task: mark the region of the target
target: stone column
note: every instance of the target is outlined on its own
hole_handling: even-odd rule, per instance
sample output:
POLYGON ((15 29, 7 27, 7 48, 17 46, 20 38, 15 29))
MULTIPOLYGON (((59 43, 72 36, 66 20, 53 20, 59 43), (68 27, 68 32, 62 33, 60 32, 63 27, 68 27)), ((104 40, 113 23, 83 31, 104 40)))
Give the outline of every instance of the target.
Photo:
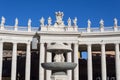
POLYGON ((87 65, 88 75, 88 80, 93 80, 93 74, 92 71, 93 73, 92 68, 92 57, 91 48, 91 44, 89 44, 87 45, 88 55, 87 65))
POLYGON ((41 63, 44 63, 45 53, 45 48, 44 43, 40 43, 40 48, 39 61, 39 80, 44 80, 44 69, 42 68, 41 63))
POLYGON ((3 58, 3 42, 0 41, 0 80, 2 80, 2 70, 3 58))
POLYGON ((116 69, 116 80, 120 80, 120 57, 119 44, 117 42, 115 45, 115 57, 116 69))
POLYGON ((74 68, 74 72, 75 76, 74 74, 74 80, 79 80, 79 71, 78 67, 79 69, 78 56, 78 44, 76 42, 74 45, 74 63, 77 63, 77 65, 75 69, 74 68))
MULTIPOLYGON (((48 51, 46 55, 47 59, 46 62, 52 62, 52 54, 49 52, 48 51)), ((51 80, 51 78, 50 78, 52 73, 51 70, 46 70, 46 80, 51 80)))
MULTIPOLYGON (((72 62, 72 52, 68 52, 67 55, 67 62, 72 62)), ((72 80, 72 70, 67 70, 68 80, 72 80)), ((69 44, 70 49, 71 48, 71 44, 69 44)))
POLYGON ((101 72, 102 80, 106 80, 107 78, 106 65, 106 59, 105 48, 105 44, 101 44, 101 72))
POLYGON ((31 63, 30 65, 31 61, 31 55, 30 46, 30 42, 27 43, 26 58, 26 66, 25 71, 26 69, 25 74, 25 80, 30 80, 30 67, 31 63))
POLYGON ((11 74, 11 80, 16 80, 16 76, 17 64, 17 43, 13 43, 13 47, 12 58, 12 66, 11 71, 12 69, 11 74))

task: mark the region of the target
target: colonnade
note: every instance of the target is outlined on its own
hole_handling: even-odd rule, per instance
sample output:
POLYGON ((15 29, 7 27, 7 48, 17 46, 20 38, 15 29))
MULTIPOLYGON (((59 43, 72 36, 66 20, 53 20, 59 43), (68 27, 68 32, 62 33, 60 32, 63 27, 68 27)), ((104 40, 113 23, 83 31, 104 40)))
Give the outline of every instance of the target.
MULTIPOLYGON (((74 79, 75 80, 79 80, 79 70, 78 55, 78 50, 79 44, 75 43, 73 45, 73 52, 69 52, 66 57, 67 57, 67 62, 73 62, 78 64, 76 68, 74 70, 72 74, 72 71, 70 70, 67 71, 68 79, 70 80, 74 79), (72 54, 73 56, 73 60, 72 59, 72 54), (72 75, 73 73, 75 75, 72 75)), ((45 75, 45 71, 40 64, 45 62, 45 55, 46 51, 45 47, 45 43, 40 43, 40 49, 39 64, 39 80, 45 80, 45 76, 46 78, 46 80, 50 80, 50 77, 52 73, 51 71, 46 70, 46 77, 45 75)), ((105 47, 107 45, 102 43, 101 46, 101 72, 102 80, 106 80, 107 78, 106 60, 105 47)), ((12 59, 11 77, 11 80, 16 80, 16 76, 15 73, 16 75, 17 61, 17 43, 15 42, 13 42, 13 46, 12 59)), ((30 80, 30 67, 31 57, 30 42, 28 42, 26 46, 26 63, 25 76, 25 80, 30 80)), ((88 44, 87 46, 88 56, 87 66, 89 67, 87 67, 88 71, 87 69, 88 76, 88 80, 93 80, 92 59, 92 44, 88 44)), ((115 43, 114 46, 115 44, 115 56, 116 76, 116 80, 120 80, 120 67, 119 69, 120 63, 120 58, 119 43, 115 43)), ((2 80, 2 73, 3 51, 3 43, 5 42, 0 41, 0 80, 2 80)), ((48 52, 47 51, 46 58, 46 62, 51 62, 52 60, 52 54, 48 52)), ((71 47, 71 44, 68 45, 71 47)))
MULTIPOLYGON (((45 76, 46 78, 46 80, 50 80, 50 75, 51 77, 52 72, 48 70, 46 70, 46 77, 45 74, 45 70, 42 68, 41 63, 44 63, 45 61, 45 52, 46 54, 46 62, 52 62, 52 54, 49 52, 46 53, 45 48, 46 48, 45 43, 40 43, 40 49, 39 64, 39 80, 45 80, 45 76)), ((11 43, 13 44, 12 56, 12 60, 11 75, 11 80, 16 80, 16 75, 14 75, 18 72, 16 71, 17 69, 17 43, 15 42, 11 43)), ((25 76, 25 80, 30 80, 30 71, 31 65, 30 67, 31 63, 30 65, 31 61, 31 53, 30 46, 30 42, 28 42, 26 46, 26 61, 25 76)), ((2 80, 2 66, 3 62, 2 64, 3 60, 3 43, 5 42, 0 42, 0 66, 1 64, 0 69, 0 80, 2 80)), ((78 66, 77 66, 74 71, 74 74, 78 74, 76 75, 74 75, 74 80, 78 80, 79 74, 78 75, 79 70, 78 71, 78 66)), ((72 52, 70 52, 70 54, 69 52, 67 56, 70 58, 67 58, 67 62, 72 62, 72 52)), ((78 53, 78 44, 74 44, 74 53, 78 53)), ((75 54, 74 57, 74 62, 78 64, 78 54, 75 54)), ((72 80, 72 72, 70 69, 67 73, 69 77, 70 80, 72 80)), ((71 48, 71 45, 70 46, 71 48)))
MULTIPOLYGON (((102 80, 107 80, 107 75, 106 62, 106 56, 105 51, 106 53, 105 49, 106 50, 105 48, 106 44, 102 43, 101 46, 101 74, 102 80)), ((87 74, 88 72, 88 80, 93 80, 93 73, 92 60, 92 44, 88 44, 87 47, 88 54, 87 65, 87 72, 88 70, 87 74)), ((115 64, 116 68, 116 80, 120 80, 120 67, 119 69, 120 63, 120 54, 119 47, 119 43, 115 43, 114 46, 115 44, 115 62, 116 66, 115 64)))
MULTIPOLYGON (((11 43, 13 44, 12 53, 12 61, 11 74, 11 80, 16 80, 16 76, 17 72, 16 69, 17 71, 17 44, 19 44, 15 42, 11 43)), ((30 62, 31 58, 31 54, 30 47, 30 42, 27 42, 26 45, 27 45, 26 52, 26 63, 25 76, 25 80, 30 80, 30 64, 31 60, 30 62)), ((3 46, 4 42, 2 41, 0 41, 0 80, 2 80, 2 68, 3 66, 2 67, 3 63, 3 46)), ((8 64, 8 66, 9 66, 9 65, 8 64)))

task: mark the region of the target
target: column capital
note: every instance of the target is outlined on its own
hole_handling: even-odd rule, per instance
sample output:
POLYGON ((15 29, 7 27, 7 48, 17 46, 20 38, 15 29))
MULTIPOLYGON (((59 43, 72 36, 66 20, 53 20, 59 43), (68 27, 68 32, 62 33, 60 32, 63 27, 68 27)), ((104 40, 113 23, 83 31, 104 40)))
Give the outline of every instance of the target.
POLYGON ((106 45, 106 43, 102 43, 99 45, 106 45))
POLYGON ((12 42, 12 44, 17 44, 17 42, 12 42))
POLYGON ((69 47, 70 46, 71 48, 71 43, 67 43, 69 47))
POLYGON ((92 44, 93 43, 88 43, 87 46, 91 46, 92 44))
POLYGON ((102 40, 100 41, 100 45, 104 44, 105 46, 106 42, 107 41, 102 40))
POLYGON ((115 45, 118 44, 119 46, 120 43, 116 42, 114 43, 115 45))
POLYGON ((5 43, 2 41, 0 41, 0 43, 5 43))
POLYGON ((4 40, 1 38, 0 39, 0 43, 3 43, 4 40))
POLYGON ((31 41, 29 40, 25 43, 30 45, 31 43, 31 41))
POLYGON ((75 45, 79 45, 79 43, 72 43, 75 45))

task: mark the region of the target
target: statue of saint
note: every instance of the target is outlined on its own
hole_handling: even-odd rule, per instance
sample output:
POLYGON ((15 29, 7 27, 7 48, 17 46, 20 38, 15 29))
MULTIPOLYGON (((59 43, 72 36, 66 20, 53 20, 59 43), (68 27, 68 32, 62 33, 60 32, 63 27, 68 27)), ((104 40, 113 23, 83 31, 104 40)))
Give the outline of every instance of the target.
POLYGON ((77 17, 75 17, 75 19, 73 21, 74 26, 77 26, 77 17))
POLYGON ((56 54, 54 58, 54 62, 64 62, 65 60, 64 56, 62 55, 64 54, 56 54))
POLYGON ((68 21, 68 25, 70 28, 71 24, 71 20, 69 16, 67 23, 68 21))
POLYGON ((118 22, 116 18, 114 18, 114 26, 117 26, 117 22, 118 22))
POLYGON ((40 22, 41 26, 44 26, 44 21, 45 21, 43 17, 40 19, 40 22))
POLYGON ((55 13, 56 15, 56 21, 55 25, 62 25, 63 27, 64 23, 63 20, 62 22, 63 16, 64 15, 63 12, 59 12, 61 11, 55 13))
POLYGON ((88 18, 88 28, 92 27, 91 26, 91 22, 88 18))
POLYGON ((104 22, 102 18, 100 21, 100 26, 103 27, 104 26, 104 22))
POLYGON ((50 16, 48 19, 48 26, 51 26, 52 22, 52 20, 50 16))
POLYGON ((15 21, 15 26, 18 26, 18 18, 16 18, 15 21))
POLYGON ((61 62, 61 58, 60 54, 56 54, 54 58, 54 62, 61 62))
POLYGON ((1 25, 4 26, 5 22, 5 19, 2 15, 1 21, 1 25))
POLYGON ((61 62, 64 62, 65 60, 65 59, 62 53, 61 56, 61 62))
POLYGON ((28 26, 32 26, 31 25, 32 20, 30 18, 28 21, 28 26))

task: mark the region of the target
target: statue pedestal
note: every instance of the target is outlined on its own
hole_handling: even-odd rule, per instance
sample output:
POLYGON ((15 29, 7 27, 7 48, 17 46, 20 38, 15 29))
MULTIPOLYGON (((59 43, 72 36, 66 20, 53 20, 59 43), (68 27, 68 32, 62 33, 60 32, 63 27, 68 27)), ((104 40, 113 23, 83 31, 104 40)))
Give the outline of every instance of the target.
POLYGON ((51 80, 67 80, 67 75, 52 75, 51 78, 51 80))

